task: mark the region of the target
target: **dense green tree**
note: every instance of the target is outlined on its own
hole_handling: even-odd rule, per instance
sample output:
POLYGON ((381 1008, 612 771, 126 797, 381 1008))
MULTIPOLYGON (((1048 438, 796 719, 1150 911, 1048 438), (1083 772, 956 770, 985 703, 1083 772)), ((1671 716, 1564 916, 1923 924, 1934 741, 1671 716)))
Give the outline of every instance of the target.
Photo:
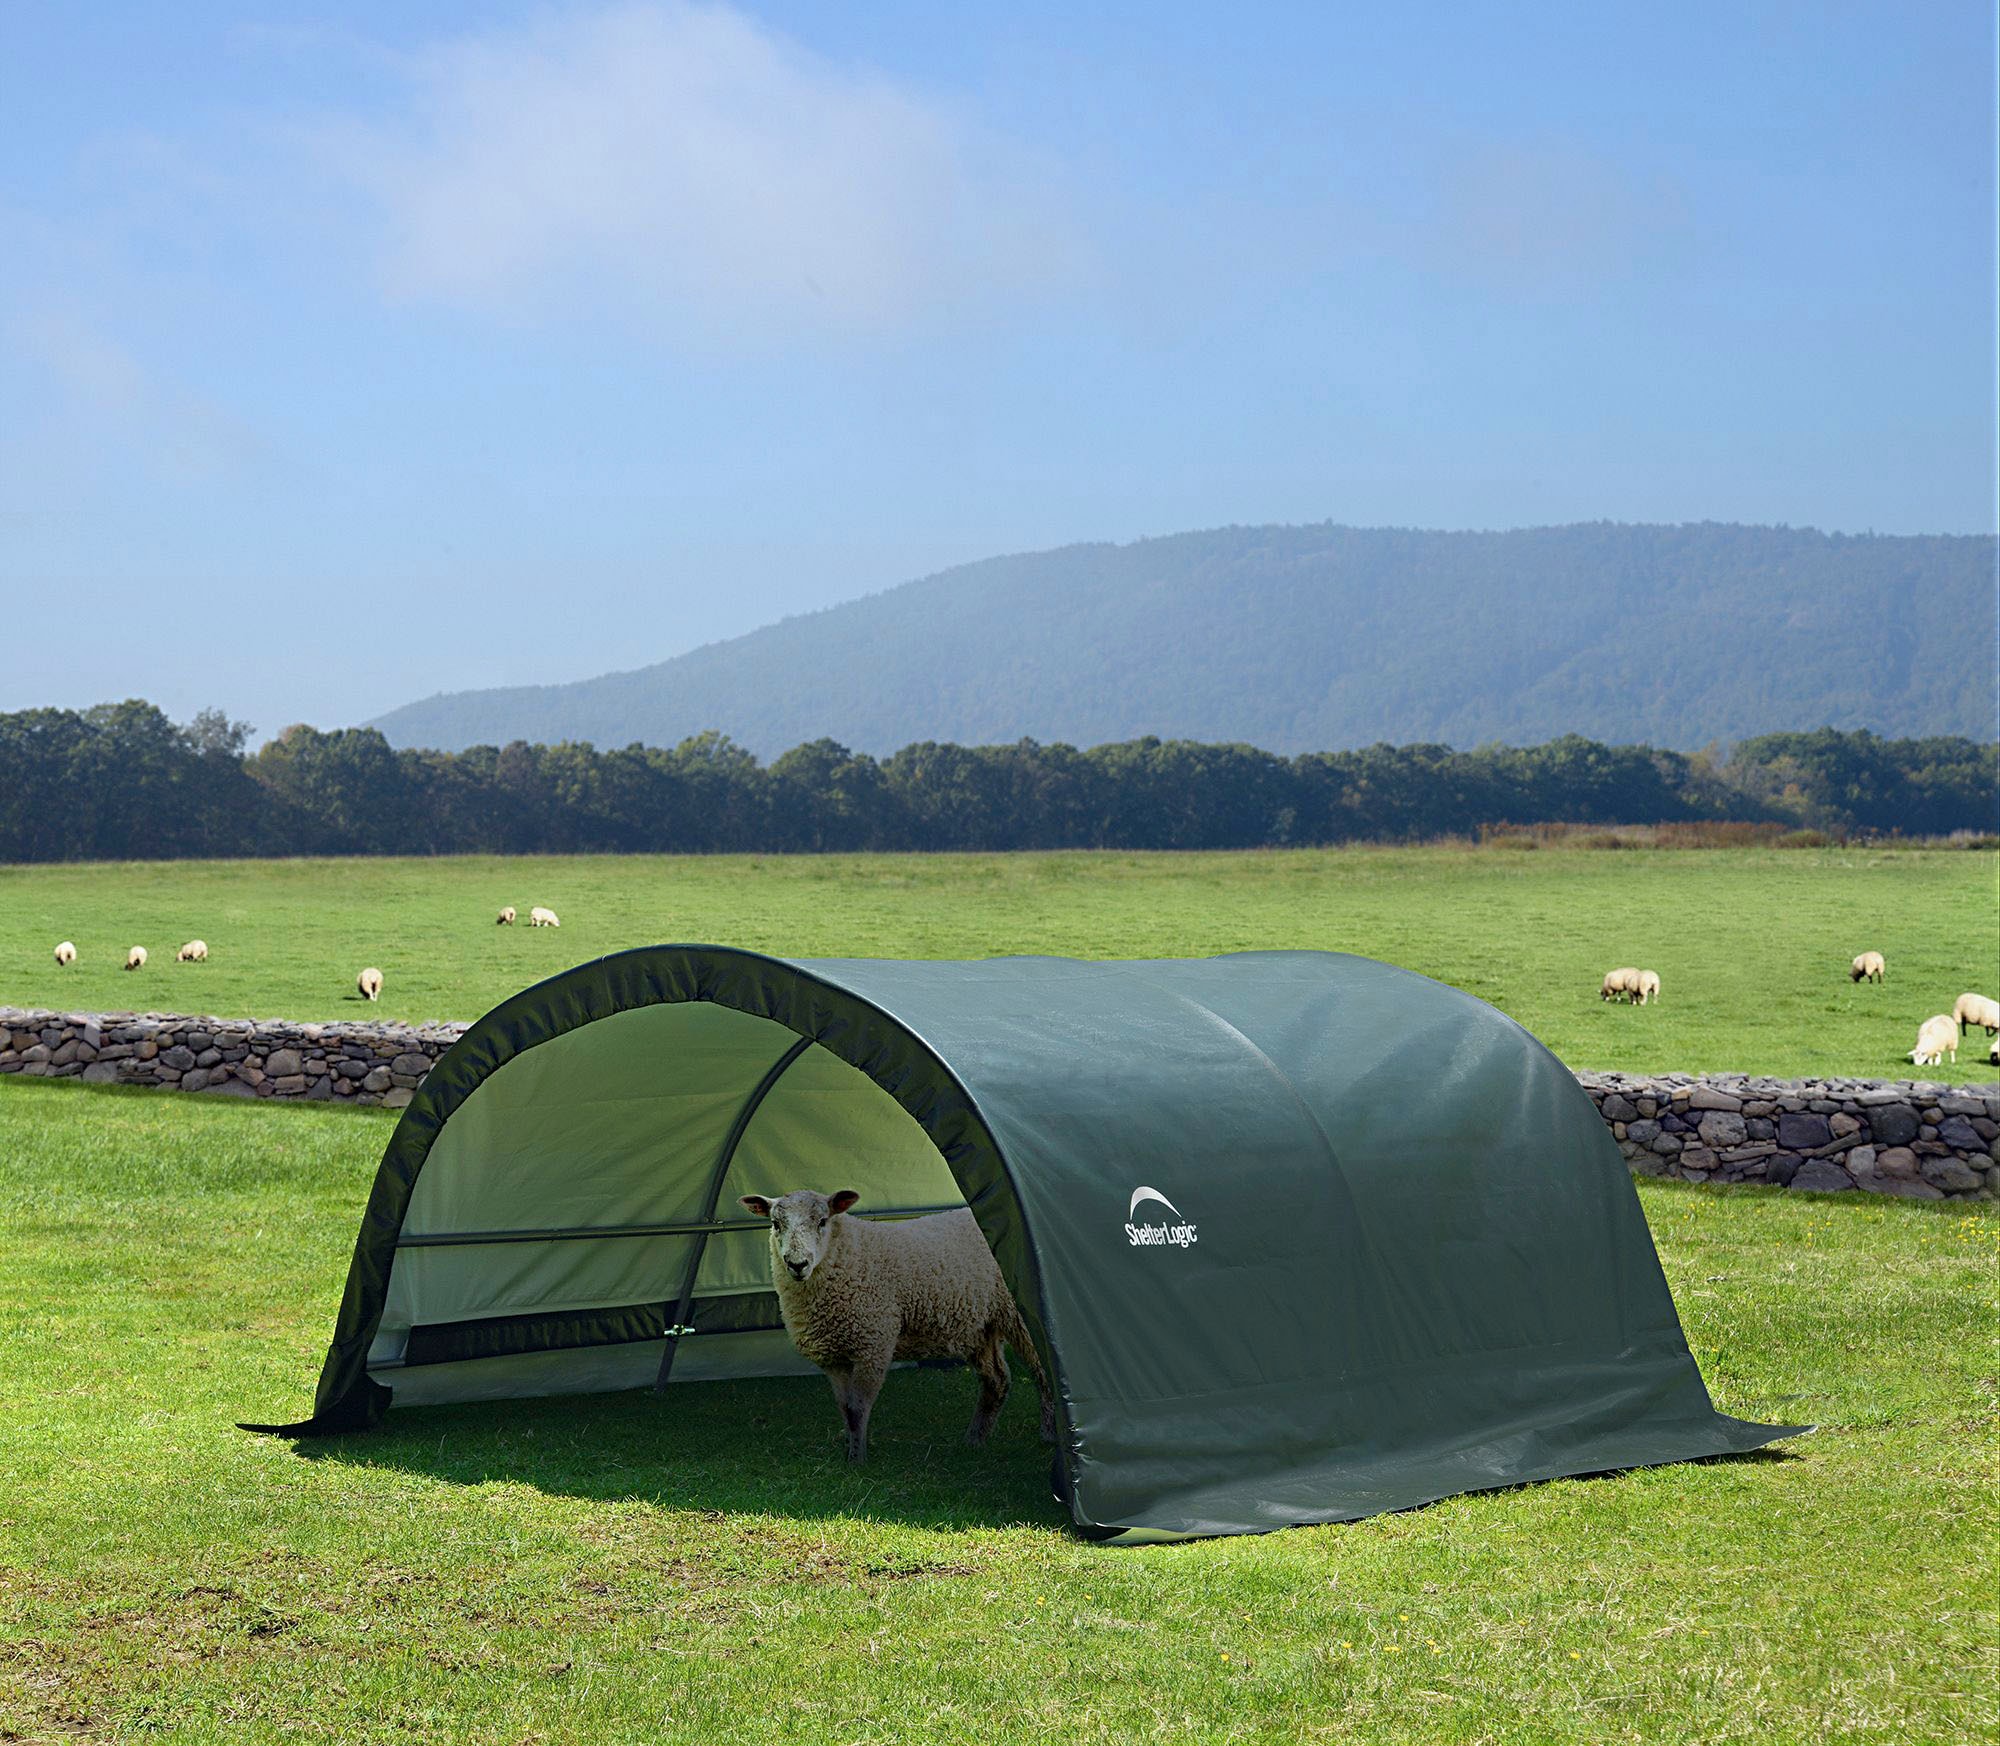
POLYGON ((1823 729, 1810 733, 1767 734, 1742 742, 1731 761, 1730 774, 1739 791, 1809 824, 1830 829, 1936 834, 1965 829, 1991 831, 2000 828, 2000 746, 1950 736, 1888 742, 1865 730, 1852 733, 1823 729))
POLYGON ((294 852, 347 853, 393 853, 404 849, 419 836, 417 809, 402 765, 382 735, 374 729, 342 729, 325 732, 297 723, 266 744, 250 762, 250 773, 283 807, 306 839, 294 845, 294 852))
POLYGON ((777 759, 768 770, 773 846, 804 851, 849 851, 900 846, 902 836, 900 809, 878 763, 864 754, 857 755, 834 740, 822 738, 794 748, 777 759))
POLYGON ((1198 849, 1436 838, 1492 825, 1653 823, 1695 819, 1778 820, 1842 833, 1927 835, 2000 830, 2000 745, 1953 738, 1890 741, 1864 731, 1760 736, 1724 756, 1601 744, 1573 734, 1533 747, 1377 746, 1284 759, 1251 746, 1143 738, 1084 749, 1025 740, 989 747, 918 741, 881 762, 827 738, 797 746, 768 768, 724 734, 700 734, 666 750, 636 744, 604 752, 586 742, 394 752, 376 730, 291 727, 246 759, 246 728, 213 710, 178 728, 152 705, 134 700, 83 711, 33 710, 0 717, 0 861, 255 854, 1097 848, 1198 849))

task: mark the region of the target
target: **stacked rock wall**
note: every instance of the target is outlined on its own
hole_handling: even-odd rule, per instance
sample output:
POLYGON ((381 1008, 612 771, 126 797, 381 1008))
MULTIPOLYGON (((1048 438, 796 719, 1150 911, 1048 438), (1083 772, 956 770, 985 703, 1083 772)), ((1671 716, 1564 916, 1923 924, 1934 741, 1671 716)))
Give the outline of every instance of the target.
MULTIPOLYGON (((1700 1181, 1752 1182, 1798 1190, 1859 1190, 1918 1198, 2000 1198, 2000 1085, 1956 1086, 1922 1082, 1578 1073, 1634 1172, 1700 1181)), ((256 1097, 283 1097, 401 1108, 435 1062, 467 1028, 462 1024, 298 1023, 153 1014, 86 1014, 0 1008, 0 1074, 78 1078, 87 1083, 140 1085, 256 1097)))
POLYGON ((83 1014, 0 1008, 0 1073, 77 1078, 86 1083, 138 1085, 259 1097, 277 1096, 402 1108, 435 1062, 466 1029, 462 1024, 428 1023, 419 1027, 380 1023, 300 1024, 277 1020, 233 1020, 148 1013, 83 1014))
POLYGON ((2000 1195, 2000 1085, 1954 1086, 1936 1083, 1706 1076, 1578 1073, 1635 1172, 1699 1181, 1758 1182, 1800 1190, 1835 1191, 1853 1189, 1916 1198, 2000 1195))

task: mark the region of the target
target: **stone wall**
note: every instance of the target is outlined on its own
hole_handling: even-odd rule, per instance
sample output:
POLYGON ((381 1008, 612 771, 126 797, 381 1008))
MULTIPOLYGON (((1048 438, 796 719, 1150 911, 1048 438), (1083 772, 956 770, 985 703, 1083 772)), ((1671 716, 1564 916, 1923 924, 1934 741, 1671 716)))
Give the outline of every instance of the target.
POLYGON ((401 1108, 433 1064, 468 1027, 434 1022, 415 1027, 389 1023, 301 1024, 278 1020, 234 1020, 148 1013, 63 1013, 0 1007, 0 1074, 77 1078, 92 1084, 129 1084, 255 1097, 277 1096, 401 1108))
MULTIPOLYGON (((1860 1190, 1919 1198, 2000 1198, 2000 1085, 1956 1087, 1933 1083, 1579 1073, 1634 1171, 1698 1181, 1753 1182, 1799 1190, 1860 1190)), ((0 1074, 78 1078, 88 1083, 144 1085, 251 1097, 285 1097, 402 1108, 433 1063, 466 1030, 463 1024, 298 1023, 153 1014, 86 1014, 0 1008, 0 1074)))
MULTIPOLYGON (((1833 1192, 1852 1189, 1915 1198, 2000 1198, 2000 1085, 1973 1086, 1838 1079, 1781 1080, 1733 1075, 1639 1075, 1578 1073, 1635 1172, 1697 1181, 1756 1182, 1798 1190, 1833 1192)), ((1967 1046, 1984 1042, 1975 1032, 1967 1046)))

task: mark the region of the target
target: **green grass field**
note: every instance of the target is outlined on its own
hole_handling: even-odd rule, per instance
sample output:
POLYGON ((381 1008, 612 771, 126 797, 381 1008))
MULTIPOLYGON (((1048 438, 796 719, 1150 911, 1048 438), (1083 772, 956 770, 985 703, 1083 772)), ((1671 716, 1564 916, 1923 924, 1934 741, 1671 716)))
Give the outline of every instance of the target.
POLYGON ((1640 1185, 1693 1346, 1722 1408, 1822 1427, 1781 1454, 1520 1488, 1352 1525, 1152 1549, 1092 1548, 1063 1528, 1023 1388, 986 1451, 961 1446, 969 1383, 962 1373, 898 1373, 882 1397, 871 1464, 850 1471, 818 1379, 692 1385, 660 1403, 649 1394, 409 1412, 384 1432, 303 1448, 234 1431, 233 1418, 290 1418, 305 1409, 387 1117, 8 1081, 0 1091, 0 1739, 572 1741, 1356 1741, 1965 1742, 2000 1730, 1993 1572, 1996 1221, 1957 1207, 1640 1185))
MULTIPOLYGON (((2000 860, 1993 852, 1880 849, 1615 851, 1556 846, 1537 849, 1443 847, 1219 854, 368 860, 0 867, 0 1003, 315 1018, 358 1015, 353 976, 366 963, 386 971, 382 1016, 472 1019, 515 990, 569 965, 623 947, 674 940, 734 944, 782 955, 980 956, 1033 951, 1096 957, 1194 955, 1277 946, 1349 950, 1402 964, 1495 1002, 1577 1067, 1905 1076, 1918 1023, 1968 989, 2000 994, 2000 860), (1602 971, 1625 962, 1660 971, 1665 999, 1646 1011, 1604 1006, 1596 996, 1602 971), (1889 958, 1883 986, 1851 986, 1846 965, 1868 947, 1889 958), (207 965, 175 966, 174 949, 195 935, 213 948, 207 965), (538 902, 563 916, 560 931, 527 929, 524 916, 538 902), (153 963, 132 976, 117 968, 130 944, 147 944, 153 963), (80 964, 58 972, 51 949, 63 937, 80 946, 80 964), (498 929, 492 915, 511 902, 525 923, 498 929)), ((1937 1077, 1991 1081, 1983 1045, 1971 1044, 1937 1077)))

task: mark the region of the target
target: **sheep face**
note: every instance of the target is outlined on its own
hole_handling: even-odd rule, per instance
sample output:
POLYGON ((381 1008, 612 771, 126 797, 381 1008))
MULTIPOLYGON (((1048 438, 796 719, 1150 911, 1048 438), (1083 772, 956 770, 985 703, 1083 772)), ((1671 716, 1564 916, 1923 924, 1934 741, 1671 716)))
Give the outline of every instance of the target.
POLYGON ((810 1190, 798 1190, 773 1201, 761 1196, 743 1196, 741 1202, 748 1210, 771 1221, 771 1245, 774 1278, 788 1275, 793 1282, 805 1282, 824 1260, 831 1238, 831 1218, 850 1209, 859 1199, 857 1191, 842 1190, 829 1197, 810 1190))

